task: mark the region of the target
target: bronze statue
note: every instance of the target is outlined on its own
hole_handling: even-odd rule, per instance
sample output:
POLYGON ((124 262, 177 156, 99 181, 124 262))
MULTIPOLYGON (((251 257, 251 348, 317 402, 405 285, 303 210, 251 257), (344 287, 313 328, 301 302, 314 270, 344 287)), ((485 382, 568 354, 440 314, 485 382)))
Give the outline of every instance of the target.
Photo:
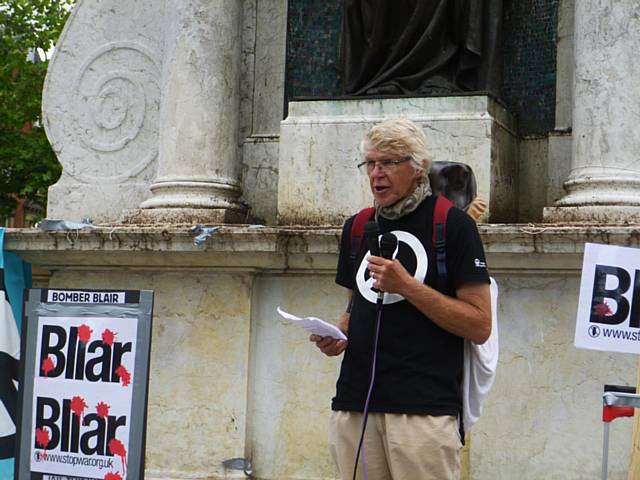
POLYGON ((350 95, 382 95, 445 94, 469 91, 486 91, 498 96, 501 78, 500 34, 502 18, 502 0, 344 0, 342 56, 344 93, 350 95))

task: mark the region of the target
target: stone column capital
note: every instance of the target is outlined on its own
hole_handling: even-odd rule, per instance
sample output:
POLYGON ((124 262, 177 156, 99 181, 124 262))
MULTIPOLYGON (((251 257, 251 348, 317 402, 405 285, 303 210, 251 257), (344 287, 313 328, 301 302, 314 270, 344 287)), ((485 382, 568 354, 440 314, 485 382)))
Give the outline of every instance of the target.
POLYGON ((612 0, 581 0, 575 2, 575 19, 574 48, 575 58, 573 121, 573 144, 571 172, 565 184, 568 194, 553 207, 545 209, 544 216, 546 221, 594 221, 606 223, 632 222, 640 224, 640 164, 638 157, 640 146, 640 65, 637 61, 637 53, 640 46, 640 3, 612 0))

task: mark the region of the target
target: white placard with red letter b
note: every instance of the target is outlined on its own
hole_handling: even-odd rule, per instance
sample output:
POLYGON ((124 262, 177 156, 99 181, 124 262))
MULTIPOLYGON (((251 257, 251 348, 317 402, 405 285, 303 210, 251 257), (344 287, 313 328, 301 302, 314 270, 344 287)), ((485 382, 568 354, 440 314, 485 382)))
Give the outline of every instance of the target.
POLYGON ((574 345, 579 348, 616 352, 640 354, 640 249, 587 243, 585 247, 574 345))

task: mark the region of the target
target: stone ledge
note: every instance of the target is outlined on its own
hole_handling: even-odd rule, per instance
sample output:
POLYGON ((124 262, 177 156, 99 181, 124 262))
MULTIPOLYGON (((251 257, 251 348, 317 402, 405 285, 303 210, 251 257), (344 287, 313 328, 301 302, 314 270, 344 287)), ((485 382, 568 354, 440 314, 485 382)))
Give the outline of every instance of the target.
MULTIPOLYGON (((258 271, 287 272, 332 271, 335 267, 341 229, 335 226, 305 227, 294 226, 272 227, 223 225, 201 246, 194 245, 190 225, 133 226, 108 225, 89 230, 61 232, 45 232, 35 229, 6 229, 4 245, 6 250, 14 251, 25 259, 48 270, 63 268, 92 269, 129 267, 140 269, 213 269, 227 271, 258 271)), ((528 273, 579 273, 585 242, 611 244, 640 248, 640 225, 486 224, 479 227, 492 272, 497 274, 513 272, 528 273)))

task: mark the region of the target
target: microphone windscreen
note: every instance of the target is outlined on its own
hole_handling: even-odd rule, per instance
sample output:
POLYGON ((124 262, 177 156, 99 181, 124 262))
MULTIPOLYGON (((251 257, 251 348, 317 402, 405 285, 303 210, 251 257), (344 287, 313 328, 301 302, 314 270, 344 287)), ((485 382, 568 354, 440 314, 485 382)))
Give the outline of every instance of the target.
POLYGON ((381 256, 387 259, 391 259, 397 247, 397 240, 396 236, 391 233, 384 233, 380 241, 380 246, 381 256))
POLYGON ((378 238, 380 231, 378 226, 376 222, 367 222, 364 226, 364 232, 367 243, 368 248, 372 256, 380 256, 380 250, 378 242, 378 238))

